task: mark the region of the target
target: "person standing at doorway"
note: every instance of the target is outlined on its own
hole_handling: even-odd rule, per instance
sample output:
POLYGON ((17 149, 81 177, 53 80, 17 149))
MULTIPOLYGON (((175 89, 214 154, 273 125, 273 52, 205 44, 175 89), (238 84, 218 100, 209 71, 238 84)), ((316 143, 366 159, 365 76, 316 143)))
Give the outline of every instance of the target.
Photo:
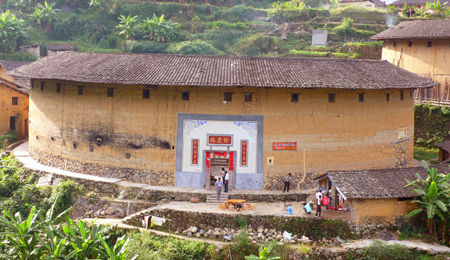
POLYGON ((225 191, 223 192, 228 193, 229 176, 229 174, 226 170, 225 172, 224 181, 225 191))
POLYGON ((222 177, 224 181, 225 178, 225 174, 226 172, 224 167, 222 167, 221 173, 221 177, 222 177))
POLYGON ((292 179, 292 177, 291 173, 287 173, 289 174, 285 177, 285 182, 284 182, 285 184, 283 192, 285 192, 287 187, 287 191, 288 193, 289 191, 289 186, 292 179))
POLYGON ((319 216, 317 215, 321 216, 321 211, 322 199, 322 195, 320 195, 317 201, 317 208, 315 217, 319 216))
POLYGON ((220 200, 220 196, 222 188, 222 183, 223 185, 221 178, 219 177, 215 184, 217 192, 217 199, 220 200))

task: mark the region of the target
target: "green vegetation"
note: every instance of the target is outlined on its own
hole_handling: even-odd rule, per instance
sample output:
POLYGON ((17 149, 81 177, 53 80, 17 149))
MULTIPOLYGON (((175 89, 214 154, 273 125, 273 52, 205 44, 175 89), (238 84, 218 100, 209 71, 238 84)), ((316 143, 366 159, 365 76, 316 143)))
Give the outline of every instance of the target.
MULTIPOLYGON (((437 149, 430 149, 423 147, 419 147, 415 146, 414 149, 414 159, 421 161, 423 161, 421 160, 427 161, 435 159, 436 163, 439 156, 439 150, 437 149)), ((432 165, 434 161, 431 161, 432 165)))
POLYGON ((247 260, 260 260, 258 259, 267 260, 274 260, 279 259, 282 257, 274 256, 270 256, 272 249, 273 249, 276 242, 274 241, 271 243, 270 243, 268 247, 263 246, 265 245, 260 245, 259 250, 259 256, 251 255, 244 258, 247 260))
POLYGON ((200 40, 196 40, 194 41, 185 41, 174 44, 167 48, 167 52, 173 54, 189 54, 210 55, 223 55, 223 52, 220 51, 215 48, 210 44, 206 42, 200 40))
POLYGON ((4 53, 13 51, 16 49, 18 41, 22 39, 27 37, 24 26, 24 21, 18 18, 8 10, 0 15, 0 51, 4 53))
POLYGON ((429 149, 433 149, 437 147, 434 145, 442 142, 450 137, 450 116, 450 108, 431 105, 415 105, 415 135, 414 137, 416 146, 425 147, 429 149))
POLYGON ((130 259, 134 256, 136 252, 140 252, 137 258, 139 260, 155 260, 159 259, 176 260, 191 260, 214 259, 223 259, 223 257, 215 253, 213 245, 210 245, 203 242, 194 242, 172 237, 166 237, 162 238, 143 232, 134 235, 125 248, 127 250, 126 259, 130 259))
POLYGON ((306 57, 327 57, 328 53, 326 52, 322 52, 308 51, 290 50, 289 53, 297 56, 306 57))
POLYGON ((0 150, 3 149, 5 139, 6 140, 8 140, 8 145, 15 142, 17 139, 16 133, 11 131, 8 134, 0 136, 0 150))
POLYGON ((254 55, 267 54, 269 51, 274 50, 275 45, 279 42, 277 39, 273 37, 264 35, 261 33, 257 33, 259 34, 252 35, 241 39, 233 46, 233 50, 237 53, 241 55, 254 55))
POLYGON ((421 161, 427 171, 428 176, 425 180, 417 173, 417 179, 412 181, 406 180, 408 183, 405 188, 412 186, 414 192, 420 194, 421 198, 418 200, 411 201, 410 203, 418 203, 419 208, 409 213, 406 217, 409 218, 417 215, 421 213, 426 213, 428 231, 435 239, 447 244, 447 246, 450 242, 448 234, 448 226, 447 226, 450 216, 448 208, 450 197, 450 175, 438 174, 437 169, 433 168, 429 168, 425 161, 421 161))
POLYGON ((48 4, 46 0, 43 6, 40 2, 31 15, 32 20, 34 20, 37 24, 40 30, 42 30, 46 32, 50 31, 52 28, 53 23, 58 20, 58 12, 62 11, 54 8, 56 3, 56 2, 52 4, 48 4))
POLYGON ((148 19, 139 25, 144 30, 144 34, 148 34, 148 39, 158 42, 162 43, 171 41, 171 38, 175 37, 178 34, 176 30, 177 27, 176 24, 170 21, 166 21, 164 15, 158 18, 154 13, 152 19, 148 19))

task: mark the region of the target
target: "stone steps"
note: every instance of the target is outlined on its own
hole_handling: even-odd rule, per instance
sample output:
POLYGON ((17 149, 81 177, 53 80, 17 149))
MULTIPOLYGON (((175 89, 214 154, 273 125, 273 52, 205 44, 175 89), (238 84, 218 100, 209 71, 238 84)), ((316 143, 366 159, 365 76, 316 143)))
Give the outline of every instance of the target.
POLYGON ((220 197, 220 200, 217 200, 217 195, 215 194, 211 195, 207 195, 205 204, 217 205, 221 204, 227 201, 228 201, 228 194, 224 194, 222 193, 220 197))

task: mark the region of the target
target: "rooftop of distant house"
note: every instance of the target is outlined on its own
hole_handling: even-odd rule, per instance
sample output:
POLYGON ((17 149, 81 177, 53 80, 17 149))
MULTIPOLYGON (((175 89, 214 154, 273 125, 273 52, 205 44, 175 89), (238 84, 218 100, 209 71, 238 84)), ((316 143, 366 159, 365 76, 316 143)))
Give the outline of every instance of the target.
POLYGON ((436 146, 441 148, 446 151, 450 153, 450 140, 448 140, 441 143, 437 144, 436 145, 436 146))
MULTIPOLYGON (((362 171, 330 172, 317 178, 318 179, 329 178, 338 191, 347 199, 378 199, 401 198, 414 197, 419 195, 415 192, 410 188, 403 188, 408 184, 406 179, 413 181, 417 179, 417 172, 423 178, 427 178, 426 168, 422 167, 410 167, 408 168, 402 168, 382 169, 362 171)), ((429 166, 438 169, 438 173, 446 174, 450 174, 449 162, 448 161, 435 165, 429 166)))
POLYGON ((73 44, 46 44, 46 48, 47 50, 56 51, 70 51, 74 50, 74 48, 73 44))
POLYGON ((30 63, 31 62, 21 61, 12 61, 0 60, 0 65, 7 71, 11 71, 15 69, 24 65, 26 65, 30 63))
POLYGON ((347 3, 360 2, 364 2, 368 1, 373 3, 377 6, 384 6, 384 7, 386 6, 385 2, 378 0, 339 0, 339 3, 347 3))
MULTIPOLYGON (((389 4, 390 6, 394 5, 399 6, 399 5, 403 6, 404 4, 411 5, 424 5, 428 2, 433 3, 437 1, 438 0, 398 0, 389 4)), ((441 1, 441 3, 444 3, 446 1, 441 1)))
POLYGON ((446 38, 450 38, 450 19, 444 19, 442 20, 427 20, 405 21, 374 36, 370 38, 374 40, 399 39, 423 39, 446 38))
POLYGON ((93 53, 63 52, 56 55, 45 57, 27 66, 16 69, 8 74, 18 77, 92 83, 140 85, 179 86, 230 87, 241 87, 310 88, 361 89, 401 89, 422 88, 436 86, 434 82, 398 67, 386 61, 333 59, 295 58, 265 57, 233 56, 170 55, 158 54, 115 54, 93 53))
POLYGON ((37 47, 41 45, 41 43, 36 43, 35 44, 27 45, 23 45, 19 47, 21 48, 28 48, 37 47))

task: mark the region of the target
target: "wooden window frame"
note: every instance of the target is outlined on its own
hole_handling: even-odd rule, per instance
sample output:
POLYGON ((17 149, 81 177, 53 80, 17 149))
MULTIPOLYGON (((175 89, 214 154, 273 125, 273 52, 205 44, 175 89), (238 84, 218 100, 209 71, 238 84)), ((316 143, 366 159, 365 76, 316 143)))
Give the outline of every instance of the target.
POLYGON ((336 103, 336 94, 334 93, 328 93, 328 103, 336 103))
POLYGON ((291 102, 297 103, 298 101, 299 103, 299 95, 301 94, 296 93, 292 93, 291 96, 291 102))
POLYGON ((107 88, 107 97, 114 97, 114 88, 107 88))
POLYGON ((59 84, 56 84, 56 91, 57 93, 61 92, 61 84, 57 83, 59 84))
POLYGON ((17 97, 12 97, 12 105, 14 106, 18 106, 19 100, 19 98, 17 97))
POLYGON ((190 92, 182 92, 182 95, 181 100, 184 101, 189 101, 190 99, 190 92))
POLYGON ((244 93, 244 101, 247 102, 252 102, 253 100, 253 93, 244 93))
POLYGON ((403 101, 404 99, 404 91, 402 90, 400 90, 400 100, 403 101))
POLYGON ((83 95, 84 93, 84 86, 77 86, 78 91, 77 92, 78 95, 83 95))
POLYGON ((386 102, 390 102, 391 101, 391 97, 390 94, 392 93, 385 93, 385 100, 386 102))
POLYGON ((433 47, 433 41, 427 41, 427 49, 432 49, 433 47))
POLYGON ((358 101, 361 102, 365 102, 365 93, 359 93, 358 96, 358 101))
POLYGON ((41 82, 40 90, 43 91, 44 90, 44 86, 45 82, 41 82))
POLYGON ((224 101, 229 102, 233 101, 232 100, 232 98, 233 92, 224 92, 224 101))
POLYGON ((143 94, 142 98, 145 99, 150 99, 150 90, 147 89, 143 89, 143 94))
POLYGON ((412 47, 413 46, 413 42, 412 41, 408 41, 407 43, 407 47, 412 47))
POLYGON ((396 47, 396 41, 393 42, 393 47, 396 47))

